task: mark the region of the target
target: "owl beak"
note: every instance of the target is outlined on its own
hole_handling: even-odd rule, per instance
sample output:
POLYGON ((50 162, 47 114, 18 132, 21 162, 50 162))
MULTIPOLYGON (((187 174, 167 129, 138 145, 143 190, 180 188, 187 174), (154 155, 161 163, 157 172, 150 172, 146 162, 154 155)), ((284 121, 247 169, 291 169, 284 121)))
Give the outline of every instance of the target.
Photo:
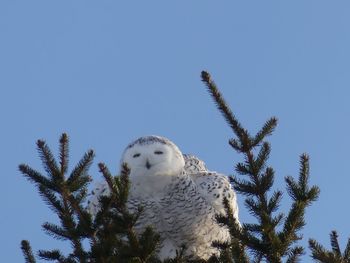
POLYGON ((146 168, 149 169, 151 168, 151 165, 147 159, 146 164, 146 168))

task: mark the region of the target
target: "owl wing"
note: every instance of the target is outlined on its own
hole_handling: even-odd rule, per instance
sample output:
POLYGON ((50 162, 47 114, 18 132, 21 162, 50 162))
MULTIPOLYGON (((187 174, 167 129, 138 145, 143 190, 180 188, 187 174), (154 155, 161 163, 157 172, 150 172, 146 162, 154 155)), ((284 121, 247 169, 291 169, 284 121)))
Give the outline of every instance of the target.
POLYGON ((213 206, 217 213, 222 214, 226 214, 225 209, 223 203, 224 197, 229 201, 229 205, 233 212, 234 217, 238 220, 238 207, 236 195, 231 185, 227 176, 216 172, 211 172, 202 172, 191 175, 196 184, 198 188, 198 190, 206 200, 207 202, 213 206))
POLYGON ((184 168, 187 174, 192 175, 190 174, 195 174, 208 171, 206 166, 204 162, 195 156, 193 155, 187 154, 183 154, 184 160, 185 160, 185 164, 184 168))
POLYGON ((198 190, 208 203, 213 206, 217 213, 225 214, 225 209, 223 203, 223 199, 226 197, 233 212, 233 214, 238 222, 238 208, 236 194, 233 189, 227 176, 216 172, 208 171, 208 170, 204 162, 195 156, 187 154, 184 154, 185 164, 185 170, 191 177, 194 181, 198 188, 198 190))

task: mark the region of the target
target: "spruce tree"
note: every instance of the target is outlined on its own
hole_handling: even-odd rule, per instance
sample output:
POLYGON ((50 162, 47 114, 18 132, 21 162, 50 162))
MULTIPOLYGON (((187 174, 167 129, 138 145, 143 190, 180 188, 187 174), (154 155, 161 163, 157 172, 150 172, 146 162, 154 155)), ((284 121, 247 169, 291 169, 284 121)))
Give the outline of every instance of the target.
MULTIPOLYGON (((19 165, 19 169, 28 180, 35 184, 39 193, 46 203, 59 218, 59 225, 46 222, 42 226, 45 232, 57 239, 70 242, 73 250, 67 255, 57 249, 49 250, 39 250, 37 254, 38 258, 50 261, 63 262, 160 262, 155 255, 159 239, 156 229, 149 227, 140 235, 136 234, 133 228, 143 209, 141 206, 136 213, 130 213, 126 207, 129 185, 127 165, 123 165, 120 174, 113 176, 105 164, 100 163, 99 168, 110 189, 111 195, 99 198, 101 209, 93 219, 86 209, 87 188, 92 179, 87 172, 94 158, 94 152, 89 149, 69 174, 69 142, 67 134, 62 134, 59 143, 59 157, 57 161, 44 140, 37 140, 37 147, 46 175, 24 164, 19 165), (86 240, 90 244, 87 248, 82 245, 86 240)), ((282 197, 282 191, 273 189, 275 171, 267 162, 271 149, 266 137, 272 134, 277 125, 277 118, 270 118, 254 136, 241 124, 228 106, 209 73, 202 71, 201 78, 232 131, 235 138, 229 140, 229 145, 245 159, 235 165, 236 175, 229 177, 237 193, 244 197, 245 206, 257 221, 253 223, 244 223, 240 225, 235 221, 226 199, 224 203, 226 208, 226 216, 218 216, 217 220, 230 229, 231 243, 223 243, 219 240, 212 245, 221 249, 220 257, 211 257, 207 262, 277 262, 298 262, 306 250, 297 243, 302 237, 301 231, 305 224, 304 216, 307 207, 319 197, 319 187, 309 185, 309 156, 305 154, 300 155, 300 171, 297 180, 290 176, 285 178, 286 191, 292 200, 291 208, 283 214, 279 207, 282 197)), ((340 251, 336 233, 332 232, 331 239, 332 251, 328 251, 314 240, 309 241, 313 259, 319 262, 349 262, 350 240, 343 254, 340 251)), ((35 263, 36 259, 28 241, 23 240, 21 246, 26 263, 35 263)), ((176 258, 163 261, 169 263, 190 262, 183 254, 185 248, 178 250, 176 258)), ((201 260, 193 262, 206 262, 201 260)))
POLYGON ((305 225, 304 216, 306 207, 318 198, 319 190, 317 186, 310 187, 308 183, 309 177, 309 157, 305 154, 300 155, 300 171, 298 181, 290 176, 286 177, 287 191, 293 202, 291 207, 286 216, 278 210, 282 197, 282 191, 276 189, 270 194, 274 181, 274 169, 266 164, 270 153, 270 144, 266 141, 266 137, 272 134, 277 124, 277 119, 273 117, 265 122, 262 128, 254 135, 250 134, 237 119, 228 106, 208 72, 202 71, 202 79, 220 111, 236 137, 228 141, 234 150, 244 156, 244 162, 237 163, 235 167, 236 173, 244 178, 232 176, 231 181, 236 191, 245 197, 245 206, 257 220, 257 222, 244 224, 241 229, 232 219, 232 214, 227 205, 227 217, 217 219, 229 226, 233 242, 226 249, 224 262, 233 257, 233 262, 259 262, 263 261, 272 262, 297 262, 304 253, 304 248, 296 243, 302 238, 300 231, 305 225), (247 257, 247 253, 252 256, 252 258, 247 257))
POLYGON ((312 239, 309 240, 309 246, 312 252, 312 257, 316 262, 331 263, 349 263, 350 261, 350 238, 349 238, 345 249, 343 253, 341 251, 340 246, 338 240, 338 235, 336 231, 332 231, 330 235, 330 239, 332 250, 328 250, 321 245, 316 240, 312 239))
MULTIPOLYGON (((81 263, 94 262, 98 263, 117 262, 151 262, 155 260, 155 250, 160 237, 149 227, 138 237, 132 228, 143 209, 134 214, 129 213, 125 206, 129 189, 128 168, 124 165, 119 176, 112 176, 108 169, 103 163, 99 164, 100 171, 108 184, 112 195, 100 198, 101 209, 94 219, 90 216, 86 208, 87 187, 91 180, 88 170, 93 160, 94 154, 93 150, 88 150, 68 176, 69 143, 67 134, 62 134, 59 143, 59 162, 56 161, 50 149, 43 140, 37 140, 37 148, 47 176, 43 175, 26 164, 22 164, 18 167, 25 177, 36 185, 39 193, 47 204, 59 218, 60 225, 45 222, 42 226, 45 232, 59 240, 70 241, 73 250, 67 256, 57 249, 49 250, 39 250, 38 257, 45 260, 66 263, 77 262, 81 263), (90 245, 89 249, 84 249, 83 244, 87 240, 90 245)), ((29 241, 23 240, 21 246, 26 262, 31 263, 36 262, 29 241)))

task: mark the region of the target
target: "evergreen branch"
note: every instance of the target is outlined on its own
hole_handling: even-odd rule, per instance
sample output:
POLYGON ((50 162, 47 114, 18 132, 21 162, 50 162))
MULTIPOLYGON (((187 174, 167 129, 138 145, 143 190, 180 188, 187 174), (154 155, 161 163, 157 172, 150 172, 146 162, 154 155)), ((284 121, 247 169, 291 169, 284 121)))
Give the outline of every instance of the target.
POLYGON ((39 187, 41 185, 54 191, 58 191, 58 190, 55 184, 45 177, 42 174, 25 164, 21 164, 20 166, 19 164, 19 169, 24 176, 31 182, 35 184, 39 187))
POLYGON ((317 262, 324 263, 332 262, 336 262, 334 256, 328 251, 320 244, 315 240, 314 239, 310 239, 309 242, 309 248, 310 248, 312 253, 311 257, 317 262))
POLYGON ((301 257, 304 253, 304 248, 300 246, 296 246, 298 247, 294 247, 288 254, 288 258, 286 262, 287 263, 296 263, 300 262, 300 255, 301 257))
POLYGON ((307 155, 303 154, 300 158, 300 170, 299 179, 297 183, 291 176, 285 178, 287 185, 287 191, 294 201, 291 209, 289 213, 285 222, 283 231, 280 236, 280 237, 289 242, 294 242, 301 238, 295 233, 303 228, 305 224, 304 219, 305 208, 312 202, 318 198, 319 192, 318 187, 314 186, 310 189, 308 185, 309 173, 309 159, 307 155))
POLYGON ((206 85, 210 94, 214 100, 218 108, 222 113, 230 127, 232 128, 237 137, 241 139, 241 142, 244 138, 248 139, 250 137, 247 131, 248 130, 243 129, 243 128, 240 123, 236 118, 222 96, 216 85, 212 79, 209 73, 205 71, 201 71, 201 76, 202 80, 206 85))
POLYGON ((39 255, 46 259, 57 260, 60 262, 76 262, 74 258, 78 259, 81 263, 86 262, 86 253, 82 246, 81 239, 87 236, 86 232, 91 224, 91 220, 84 224, 81 220, 87 218, 87 212, 83 213, 84 217, 79 214, 83 209, 81 203, 86 195, 86 187, 89 181, 85 174, 92 160, 93 155, 92 151, 86 155, 73 172, 76 177, 72 176, 70 181, 73 191, 77 190, 78 202, 71 193, 68 182, 64 177, 68 167, 68 135, 62 134, 60 141, 60 167, 59 169, 51 151, 44 141, 40 140, 37 141, 38 152, 49 178, 43 176, 39 173, 26 165, 19 165, 20 171, 31 181, 37 185, 39 193, 51 209, 57 214, 60 219, 62 226, 59 226, 48 223, 43 223, 43 228, 46 233, 58 239, 66 240, 69 239, 72 244, 74 251, 68 258, 64 258, 59 251, 39 251, 39 255), (77 212, 76 209, 77 207, 82 210, 77 212), (85 226, 84 230, 81 226, 85 226), (79 215, 76 218, 75 214, 79 215), (79 221, 76 224, 75 220, 79 221), (74 188, 72 185, 75 183, 74 188))
POLYGON ((318 186, 313 186, 308 192, 308 202, 306 204, 307 206, 311 204, 309 203, 316 201, 318 199, 320 192, 320 190, 318 186))
POLYGON ((91 228, 91 215, 83 208, 81 204, 84 199, 86 196, 87 189, 81 189, 81 195, 77 200, 71 193, 68 197, 69 203, 77 217, 78 217, 78 221, 77 230, 79 230, 79 232, 82 232, 82 236, 90 237, 92 242, 95 243, 96 241, 92 233, 93 233, 92 229, 91 228))
POLYGON ((59 141, 60 145, 59 153, 60 157, 61 174, 65 174, 66 173, 68 168, 69 152, 69 144, 68 135, 65 133, 64 132, 61 136, 59 141))
POLYGON ((304 217, 304 215, 305 205, 299 202, 294 202, 291 209, 289 212, 284 224, 283 230, 280 234, 280 238, 284 241, 290 244, 296 241, 301 239, 301 237, 297 235, 297 232, 305 226, 304 217))
POLYGON ((56 181, 60 181, 62 180, 59 168, 53 155, 50 149, 47 145, 45 141, 41 140, 37 140, 37 148, 40 158, 45 169, 45 170, 51 179, 52 180, 56 181))
POLYGON ((330 235, 330 238, 332 250, 335 255, 335 256, 340 257, 342 256, 341 253, 342 255, 338 241, 338 235, 336 231, 332 231, 330 235))
POLYGON ((256 171, 260 171, 265 168, 264 167, 269 157, 271 149, 269 144, 268 142, 264 142, 262 146, 254 163, 255 169, 256 171))
POLYGON ((42 185, 41 185, 38 187, 39 193, 45 202, 53 211, 59 215, 64 212, 62 211, 64 210, 62 201, 58 199, 54 193, 49 189, 42 185))
POLYGON ((74 181, 66 182, 68 188, 70 193, 75 196, 75 195, 79 194, 76 192, 82 190, 87 189, 88 184, 92 181, 91 177, 88 175, 83 176, 83 175, 79 177, 74 179, 74 181))
POLYGON ((21 248, 24 256, 25 258, 25 262, 28 263, 36 263, 36 261, 32 252, 32 250, 30 244, 27 240, 22 240, 21 244, 21 248))
POLYGON ((46 222, 42 225, 42 227, 47 234, 54 237, 55 239, 60 240, 69 240, 72 238, 70 234, 63 228, 53 224, 46 222))
POLYGON ((110 191, 110 195, 102 196, 99 200, 101 207, 95 218, 94 223, 96 230, 95 235, 97 239, 97 243, 92 246, 92 250, 99 255, 110 254, 110 250, 111 246, 117 247, 115 258, 120 262, 155 262, 155 254, 156 248, 159 242, 159 235, 154 232, 148 227, 139 237, 134 230, 134 226, 142 211, 140 207, 136 212, 132 214, 128 211, 126 204, 127 200, 129 185, 129 181, 128 177, 129 171, 125 165, 122 166, 120 175, 113 177, 107 167, 102 163, 99 164, 100 171, 103 175, 108 185, 110 191), (110 235, 111 232, 115 234, 115 238, 111 240, 110 235))
MULTIPOLYGON (((99 201, 100 205, 100 209, 96 215, 94 221, 94 225, 96 229, 94 234, 97 238, 98 242, 92 247, 92 250, 95 250, 102 255, 107 253, 106 248, 103 241, 108 235, 111 231, 117 234, 121 233, 125 234, 125 228, 122 226, 119 227, 118 222, 123 222, 122 217, 119 213, 121 209, 118 206, 117 197, 119 194, 119 189, 116 188, 114 184, 114 179, 112 175, 107 167, 104 163, 99 163, 98 165, 102 174, 106 181, 108 185, 110 192, 109 196, 100 196, 99 201), (113 208, 117 206, 116 211, 118 211, 116 214, 113 209, 113 208), (103 228, 99 228, 102 224, 103 228)), ((118 239, 113 239, 113 242, 111 239, 111 243, 119 243, 121 247, 122 242, 119 242, 118 239)))
POLYGON ((141 247, 140 250, 140 256, 143 261, 147 262, 151 257, 156 257, 155 252, 159 244, 160 240, 160 235, 154 232, 152 228, 153 227, 147 227, 143 233, 141 234, 139 242, 141 247))
MULTIPOLYGON (((271 167, 267 167, 262 177, 257 180, 256 184, 258 188, 259 189, 257 189, 261 196, 269 191, 272 186, 274 182, 274 171, 271 167)), ((265 200, 264 201, 265 203, 265 200)))
POLYGON ((38 254, 41 259, 50 260, 57 260, 59 262, 66 262, 66 258, 63 256, 59 250, 50 250, 52 251, 44 250, 39 250, 38 254))
POLYGON ((309 173, 309 156, 305 153, 300 156, 300 163, 299 182, 300 188, 302 192, 307 192, 308 190, 307 183, 308 185, 309 173))
POLYGON ((280 191, 275 191, 271 197, 268 203, 268 212, 271 213, 277 211, 277 210, 279 207, 280 202, 282 198, 282 192, 280 191))
POLYGON ((87 151, 82 158, 75 167, 71 173, 67 180, 67 184, 71 192, 73 192, 77 190, 82 185, 87 185, 87 183, 91 181, 91 179, 87 174, 87 172, 91 165, 94 157, 94 151, 92 150, 87 151))
POLYGON ((244 236, 242 233, 242 229, 239 223, 236 219, 234 215, 228 199, 224 197, 223 202, 226 214, 225 216, 221 215, 217 215, 216 218, 218 222, 227 226, 230 232, 231 237, 230 248, 230 253, 226 250, 227 245, 220 242, 214 242, 214 245, 217 247, 223 246, 221 251, 225 254, 219 258, 226 259, 222 262, 233 262, 248 263, 250 262, 245 250, 244 242, 242 242, 242 237, 244 236), (228 261, 227 258, 230 254, 233 260, 234 261, 228 261))
POLYGON ((287 186, 287 191, 290 197, 295 201, 300 200, 301 195, 299 191, 299 186, 297 182, 296 182, 292 176, 287 176, 285 179, 287 186))
POLYGON ((230 180, 233 182, 234 182, 234 188, 237 192, 242 194, 245 195, 250 196, 254 196, 256 193, 257 189, 255 184, 248 181, 241 179, 237 179, 235 178, 230 180))
POLYGON ((261 129, 256 135, 252 144, 253 148, 254 147, 260 144, 265 138, 266 137, 272 134, 278 123, 277 118, 273 117, 266 121, 264 125, 261 129))
POLYGON ((286 219, 284 224, 283 231, 279 235, 281 239, 287 244, 291 244, 302 238, 297 234, 305 225, 304 216, 305 212, 305 208, 318 198, 319 192, 318 187, 314 186, 310 188, 308 185, 309 173, 309 159, 307 155, 303 154, 300 158, 300 170, 299 179, 297 183, 293 178, 289 176, 285 178, 287 185, 287 190, 289 194, 294 201, 286 219))
POLYGON ((344 259, 349 261, 347 262, 350 262, 350 238, 349 238, 345 249, 344 252, 344 259))
POLYGON ((113 177, 106 165, 104 163, 100 163, 98 164, 100 171, 105 179, 108 185, 111 192, 113 191, 113 177))
POLYGON ((249 164, 247 164, 239 162, 240 163, 237 163, 235 167, 235 171, 241 175, 248 175, 252 173, 250 169, 250 168, 249 164))
POLYGON ((63 211, 59 216, 62 224, 65 229, 70 237, 70 241, 74 250, 74 255, 78 258, 80 263, 82 263, 86 262, 86 253, 83 248, 81 241, 82 238, 77 231, 77 225, 74 219, 74 211, 71 206, 69 200, 69 194, 68 190, 64 186, 62 193, 61 193, 63 201, 63 211))
POLYGON ((126 164, 122 164, 122 167, 119 181, 115 180, 115 182, 120 184, 119 187, 120 196, 119 197, 121 204, 126 204, 128 195, 129 193, 130 186, 129 177, 130 171, 127 165, 126 164))
POLYGON ((240 142, 241 141, 239 141, 236 139, 231 139, 230 138, 229 143, 233 149, 234 148, 237 152, 241 153, 243 151, 243 147, 240 142))
POLYGON ((272 223, 273 228, 275 228, 280 225, 283 219, 284 219, 284 214, 282 213, 280 213, 278 214, 272 218, 271 225, 272 223))
POLYGON ((260 202, 255 200, 255 198, 251 197, 249 197, 245 199, 245 205, 248 209, 251 215, 254 216, 255 216, 261 212, 262 207, 260 202))
POLYGON ((126 164, 122 164, 120 176, 113 177, 108 169, 105 164, 101 163, 99 163, 100 172, 102 173, 109 187, 111 195, 113 202, 120 211, 127 214, 126 211, 126 205, 130 184, 128 177, 130 171, 126 164))
POLYGON ((330 235, 330 238, 332 250, 328 250, 321 245, 316 240, 312 239, 309 240, 309 246, 312 252, 312 258, 316 260, 316 262, 327 263, 349 263, 350 261, 349 254, 348 256, 349 244, 350 242, 348 242, 347 246, 343 254, 341 252, 338 240, 338 235, 336 231, 332 231, 330 235))
MULTIPOLYGON (((231 240, 231 248, 232 258, 233 258, 235 263, 249 263, 250 261, 246 253, 245 252, 245 248, 237 238, 233 238, 235 239, 231 240)), ((223 261, 226 262, 228 261, 223 261)))
POLYGON ((243 227, 244 230, 250 232, 260 233, 262 230, 262 228, 260 224, 257 224, 252 223, 248 224, 244 224, 243 227))

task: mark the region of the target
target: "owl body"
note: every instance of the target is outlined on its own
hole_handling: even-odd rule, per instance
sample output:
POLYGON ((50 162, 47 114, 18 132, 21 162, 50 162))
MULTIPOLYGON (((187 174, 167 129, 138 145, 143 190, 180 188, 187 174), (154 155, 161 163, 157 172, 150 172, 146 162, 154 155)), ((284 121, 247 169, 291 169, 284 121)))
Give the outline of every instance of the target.
MULTIPOLYGON (((230 234, 226 227, 217 223, 216 214, 225 214, 222 201, 225 196, 229 201, 238 220, 238 211, 235 194, 226 176, 213 172, 208 171, 203 161, 191 155, 183 155, 175 144, 165 138, 156 136, 148 136, 140 138, 127 146, 121 161, 127 164, 130 170, 129 176, 131 184, 127 205, 131 212, 136 210, 139 206, 143 206, 143 211, 135 226, 136 233, 142 233, 147 226, 152 225, 159 234, 161 239, 157 254, 161 260, 175 257, 177 251, 184 245, 186 249, 184 254, 194 259, 208 259, 211 255, 220 253, 217 248, 212 247, 212 241, 219 241, 224 242, 230 240, 230 234)), ((102 194, 110 194, 107 185, 102 183, 96 187, 90 200, 88 207, 92 215, 96 214, 99 208, 98 197, 102 194)))

